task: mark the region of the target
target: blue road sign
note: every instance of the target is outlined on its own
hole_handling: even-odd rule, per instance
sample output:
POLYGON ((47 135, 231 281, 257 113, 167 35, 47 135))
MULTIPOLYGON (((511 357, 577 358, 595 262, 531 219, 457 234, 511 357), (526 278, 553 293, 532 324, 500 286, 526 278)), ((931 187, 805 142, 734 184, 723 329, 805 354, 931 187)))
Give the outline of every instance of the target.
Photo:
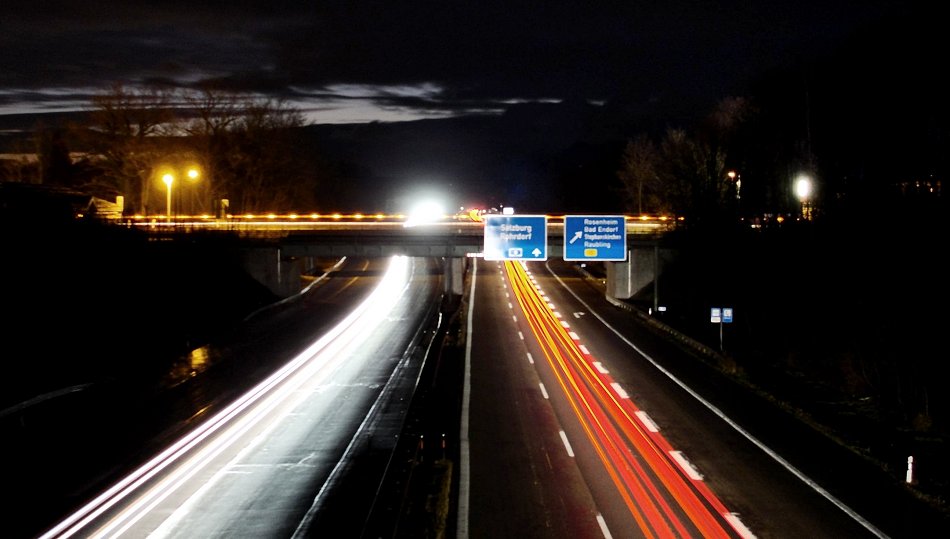
POLYGON ((713 323, 733 323, 733 308, 729 307, 725 307, 721 308, 717 307, 710 308, 710 321, 713 323))
POLYGON ((543 261, 547 259, 547 217, 535 215, 506 215, 490 214, 484 216, 484 250, 483 255, 485 260, 534 260, 543 261))
POLYGON ((564 216, 564 243, 563 260, 568 261, 623 261, 627 259, 626 225, 624 216, 598 215, 584 215, 572 216, 564 216))

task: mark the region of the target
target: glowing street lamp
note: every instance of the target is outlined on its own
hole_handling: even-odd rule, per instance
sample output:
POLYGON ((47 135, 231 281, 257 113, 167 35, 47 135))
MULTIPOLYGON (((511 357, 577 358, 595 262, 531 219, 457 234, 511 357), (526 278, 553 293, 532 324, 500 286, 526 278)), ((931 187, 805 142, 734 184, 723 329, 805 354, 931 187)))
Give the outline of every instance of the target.
POLYGON ((167 188, 166 191, 167 196, 166 199, 166 216, 169 220, 171 216, 172 186, 174 182, 174 177, 171 173, 167 173, 162 176, 162 180, 165 184, 167 188))
MULTIPOLYGON (((173 185, 176 181, 176 175, 172 172, 166 172, 161 177, 162 181, 166 186, 166 215, 169 220, 172 216, 172 197, 173 185)), ((192 182, 197 181, 200 176, 200 170, 194 167, 185 170, 184 176, 192 182)), ((181 187, 178 187, 178 211, 182 211, 181 187)))
MULTIPOLYGON (((201 174, 198 169, 194 167, 191 167, 185 171, 185 177, 192 183, 196 182, 201 174)), ((184 212, 185 210, 182 203, 182 197, 181 190, 179 190, 179 212, 184 212)), ((194 194, 192 197, 191 211, 194 213, 194 194)))
POLYGON ((731 180, 735 182, 736 190, 736 198, 740 200, 741 194, 741 175, 734 171, 729 171, 726 176, 731 180))

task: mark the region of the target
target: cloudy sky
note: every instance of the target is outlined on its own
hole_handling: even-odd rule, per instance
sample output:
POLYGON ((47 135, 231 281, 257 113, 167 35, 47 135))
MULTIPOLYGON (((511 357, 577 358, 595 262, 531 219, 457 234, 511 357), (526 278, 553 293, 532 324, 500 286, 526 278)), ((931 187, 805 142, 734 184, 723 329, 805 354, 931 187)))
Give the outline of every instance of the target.
POLYGON ((597 2, 443 1, 193 0, 95 0, 4 0, 0 17, 0 114, 77 109, 113 84, 136 85, 157 82, 187 87, 214 80, 232 88, 285 99, 302 110, 312 122, 337 123, 435 118, 474 112, 496 113, 513 103, 581 99, 596 104, 619 100, 641 106, 708 108, 706 103, 737 92, 762 72, 833 45, 853 32, 886 19, 908 2, 888 0, 821 0, 619 1, 597 2))

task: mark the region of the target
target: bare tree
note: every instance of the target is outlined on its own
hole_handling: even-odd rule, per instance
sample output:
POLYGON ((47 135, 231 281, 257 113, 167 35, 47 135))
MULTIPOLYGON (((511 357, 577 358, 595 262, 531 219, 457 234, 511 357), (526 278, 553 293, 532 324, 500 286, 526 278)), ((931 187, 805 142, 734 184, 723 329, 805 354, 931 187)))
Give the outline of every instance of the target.
POLYGON ((725 99, 707 118, 692 131, 670 128, 657 146, 645 135, 640 135, 627 143, 618 175, 626 188, 630 205, 638 212, 670 213, 686 218, 687 224, 736 215, 732 209, 736 199, 735 185, 726 175, 726 162, 732 136, 747 117, 748 107, 743 99, 725 99))
POLYGON ((89 112, 88 145, 100 158, 102 177, 97 179, 97 186, 108 185, 126 197, 126 207, 132 212, 146 212, 165 205, 162 193, 167 189, 158 178, 167 170, 184 179, 186 170, 194 166, 201 170, 198 182, 180 184, 174 206, 195 212, 209 212, 220 199, 232 200, 231 208, 239 212, 282 211, 308 211, 315 200, 318 186, 318 174, 312 158, 312 149, 302 146, 299 130, 305 123, 299 111, 278 100, 263 99, 210 86, 192 91, 175 92, 163 89, 134 90, 118 85, 95 99, 89 112))
POLYGON ((196 114, 186 127, 192 145, 200 159, 214 200, 226 198, 232 202, 234 208, 241 212, 272 211, 286 211, 296 204, 306 204, 313 200, 316 185, 306 163, 306 150, 300 147, 296 130, 305 124, 299 111, 278 100, 260 99, 207 87, 185 98, 196 114))
POLYGON ((161 89, 132 89, 116 84, 109 92, 93 99, 89 117, 88 143, 92 151, 101 156, 98 164, 104 172, 104 182, 113 185, 117 191, 125 196, 127 211, 132 212, 148 212, 150 204, 150 183, 154 181, 153 169, 166 153, 158 137, 167 133, 168 126, 173 119, 171 107, 173 92, 161 89))
POLYGON ((669 204, 659 196, 660 180, 658 173, 659 159, 658 149, 651 139, 645 135, 639 135, 634 139, 627 142, 622 158, 621 168, 617 173, 625 189, 627 202, 627 206, 638 214, 650 213, 661 214, 668 213, 670 209, 669 204))

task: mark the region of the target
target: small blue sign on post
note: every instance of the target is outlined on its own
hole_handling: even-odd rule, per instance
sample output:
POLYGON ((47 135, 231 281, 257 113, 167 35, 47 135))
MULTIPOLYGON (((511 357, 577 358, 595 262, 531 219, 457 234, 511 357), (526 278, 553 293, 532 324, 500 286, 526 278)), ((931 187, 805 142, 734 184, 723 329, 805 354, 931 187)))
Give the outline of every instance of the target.
POLYGON ((725 307, 721 308, 717 307, 712 307, 710 310, 710 322, 713 323, 719 324, 720 350, 724 352, 723 339, 723 324, 729 323, 733 323, 733 308, 729 307, 725 307))
POLYGON ((547 217, 542 215, 506 215, 490 214, 484 216, 484 242, 483 257, 487 260, 531 260, 542 261, 547 260, 547 217))
POLYGON ((568 261, 625 261, 627 257, 626 224, 625 216, 601 215, 569 215, 564 217, 564 243, 563 260, 568 261))

